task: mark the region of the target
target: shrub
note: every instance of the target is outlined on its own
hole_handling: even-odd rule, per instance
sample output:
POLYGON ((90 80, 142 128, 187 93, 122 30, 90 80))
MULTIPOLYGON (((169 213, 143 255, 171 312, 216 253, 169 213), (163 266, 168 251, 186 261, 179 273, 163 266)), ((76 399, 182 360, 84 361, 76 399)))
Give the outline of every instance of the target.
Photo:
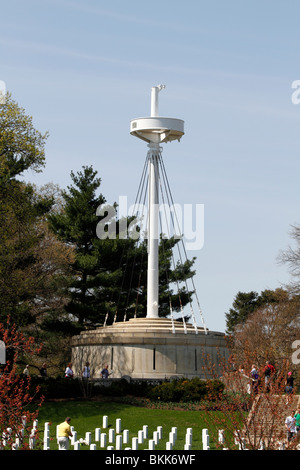
POLYGON ((44 396, 45 399, 71 398, 77 398, 82 396, 82 392, 81 381, 78 379, 69 379, 62 377, 56 377, 58 378, 50 377, 42 378, 38 376, 33 375, 31 378, 31 385, 35 387, 38 386, 39 388, 39 395, 44 396))
POLYGON ((153 400, 158 400, 164 402, 187 402, 204 400, 215 400, 220 397, 224 390, 224 386, 222 382, 218 380, 212 380, 206 381, 196 377, 190 380, 186 379, 174 380, 171 382, 166 382, 156 386, 149 392, 148 397, 153 400))

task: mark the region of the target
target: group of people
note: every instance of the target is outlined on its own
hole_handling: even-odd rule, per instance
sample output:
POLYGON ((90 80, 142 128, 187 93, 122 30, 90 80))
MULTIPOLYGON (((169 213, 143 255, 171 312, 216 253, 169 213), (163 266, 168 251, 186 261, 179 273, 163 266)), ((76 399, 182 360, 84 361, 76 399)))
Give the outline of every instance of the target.
MULTIPOLYGON (((89 362, 86 362, 84 367, 82 371, 82 378, 86 380, 90 378, 91 377, 91 373, 90 366, 89 362)), ((74 375, 72 367, 72 363, 71 362, 67 364, 67 365, 64 372, 64 377, 67 378, 71 379, 75 376, 74 375)), ((102 378, 106 379, 113 373, 108 371, 108 365, 105 365, 105 366, 101 371, 100 373, 102 378)), ((47 367, 46 363, 43 363, 39 370, 39 375, 43 377, 47 377, 47 367)), ((29 369, 30 365, 28 363, 23 370, 23 374, 25 377, 29 377, 30 373, 29 369)))
MULTIPOLYGON (((45 377, 47 377, 47 367, 46 363, 43 363, 41 368, 39 369, 40 375, 40 376, 45 377)), ((29 369, 30 365, 28 363, 23 370, 23 374, 25 377, 29 377, 30 376, 30 372, 29 369)))
MULTIPOLYGON (((265 391, 269 393, 272 381, 275 375, 275 369, 273 365, 268 361, 267 361, 262 371, 263 376, 264 380, 265 391)), ((258 371, 255 365, 252 365, 252 370, 251 368, 250 376, 252 383, 252 389, 254 393, 258 393, 259 387, 261 383, 261 379, 258 371)), ((294 385, 294 379, 293 375, 291 371, 289 371, 285 380, 285 392, 290 395, 293 391, 294 385)))
MULTIPOLYGON (((268 361, 267 361, 263 369, 262 373, 264 377, 264 382, 266 391, 269 391, 271 383, 272 377, 273 377, 275 373, 275 369, 273 365, 268 361)), ((250 377, 252 386, 252 390, 254 393, 258 393, 259 389, 259 385, 261 384, 261 377, 259 376, 259 372, 254 363, 251 370, 250 375, 250 377)))
MULTIPOLYGON (((89 362, 86 362, 84 367, 82 371, 82 377, 84 380, 88 380, 91 376, 91 371, 89 362)), ((72 378, 75 376, 74 375, 72 367, 72 363, 69 363, 66 368, 65 371, 65 377, 68 378, 72 378)), ((100 375, 101 373, 101 378, 107 379, 112 373, 112 372, 113 371, 109 372, 108 367, 108 365, 104 365, 106 366, 101 370, 100 375)))

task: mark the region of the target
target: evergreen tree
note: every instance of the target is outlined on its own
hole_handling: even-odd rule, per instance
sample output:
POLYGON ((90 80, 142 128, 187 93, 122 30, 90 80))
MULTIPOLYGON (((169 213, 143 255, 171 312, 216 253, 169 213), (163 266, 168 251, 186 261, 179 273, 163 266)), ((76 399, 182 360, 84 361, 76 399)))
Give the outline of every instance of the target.
POLYGON ((66 244, 75 248, 75 259, 71 266, 72 270, 72 275, 68 286, 67 293, 69 300, 66 306, 66 311, 77 319, 80 325, 87 321, 94 323, 103 320, 106 310, 105 306, 109 294, 110 286, 113 286, 118 278, 118 253, 115 249, 116 247, 112 240, 99 240, 96 233, 96 228, 100 218, 96 215, 98 207, 103 205, 106 201, 102 194, 96 195, 101 183, 100 179, 96 177, 97 173, 90 167, 83 167, 83 171, 77 174, 71 173, 73 185, 67 187, 68 191, 63 191, 64 207, 62 212, 57 214, 51 214, 48 219, 52 231, 66 244))
POLYGON ((239 324, 245 322, 249 314, 253 312, 257 307, 258 293, 252 291, 248 293, 238 292, 228 313, 225 313, 226 321, 226 325, 227 329, 226 330, 227 334, 233 333, 235 327, 239 324))
MULTIPOLYGON (((101 182, 92 167, 83 167, 83 171, 77 173, 71 172, 73 184, 63 191, 64 206, 61 213, 49 215, 49 222, 51 229, 65 244, 74 246, 75 252, 75 259, 72 265, 73 274, 68 287, 67 293, 69 300, 66 306, 66 311, 75 317, 81 325, 88 324, 92 326, 104 323, 106 316, 111 323, 116 314, 119 319, 146 315, 147 279, 147 243, 129 235, 125 237, 123 231, 125 226, 127 232, 134 222, 134 218, 117 219, 117 205, 107 206, 105 198, 101 193, 97 195, 101 182), (102 224, 101 237, 98 228, 102 224)), ((160 266, 159 280, 160 284, 160 304, 159 315, 164 316, 170 313, 169 306, 172 300, 174 311, 178 311, 189 301, 192 295, 185 287, 180 287, 180 299, 171 289, 171 283, 179 284, 184 278, 193 275, 191 268, 194 260, 183 263, 177 263, 176 267, 172 270, 172 250, 179 240, 171 239, 161 240, 159 248, 160 266)))
POLYGON ((256 292, 252 291, 248 293, 238 292, 230 309, 228 313, 225 313, 226 321, 226 334, 233 334, 238 325, 244 325, 251 314, 260 307, 265 306, 279 302, 282 298, 286 296, 286 292, 282 289, 276 289, 275 291, 266 289, 259 294, 256 292))

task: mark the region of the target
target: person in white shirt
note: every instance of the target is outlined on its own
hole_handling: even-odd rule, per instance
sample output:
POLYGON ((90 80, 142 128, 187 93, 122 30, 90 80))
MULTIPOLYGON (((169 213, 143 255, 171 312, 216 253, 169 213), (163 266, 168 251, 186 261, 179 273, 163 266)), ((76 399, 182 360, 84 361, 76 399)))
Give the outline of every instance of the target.
POLYGON ((73 378, 73 376, 72 363, 69 363, 65 371, 65 377, 68 378, 73 378))
POLYGON ((294 416, 293 417, 294 413, 292 413, 286 418, 285 422, 285 426, 287 431, 287 437, 289 443, 294 437, 296 433, 296 420, 294 416))
POLYGON ((86 362, 86 363, 82 372, 82 375, 83 379, 88 380, 90 377, 90 371, 89 362, 86 362))

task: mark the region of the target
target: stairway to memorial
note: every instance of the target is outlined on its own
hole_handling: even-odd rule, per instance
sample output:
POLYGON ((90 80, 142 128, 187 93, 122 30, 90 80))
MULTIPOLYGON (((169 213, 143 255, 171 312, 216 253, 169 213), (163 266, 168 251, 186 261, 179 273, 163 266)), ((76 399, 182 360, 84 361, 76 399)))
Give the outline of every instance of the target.
POLYGON ((300 404, 300 395, 275 395, 271 393, 264 393, 256 396, 249 414, 247 423, 244 430, 243 435, 245 440, 245 444, 248 449, 254 449, 263 448, 268 449, 272 448, 279 449, 287 446, 287 433, 285 427, 285 418, 291 414, 293 415, 300 404))

